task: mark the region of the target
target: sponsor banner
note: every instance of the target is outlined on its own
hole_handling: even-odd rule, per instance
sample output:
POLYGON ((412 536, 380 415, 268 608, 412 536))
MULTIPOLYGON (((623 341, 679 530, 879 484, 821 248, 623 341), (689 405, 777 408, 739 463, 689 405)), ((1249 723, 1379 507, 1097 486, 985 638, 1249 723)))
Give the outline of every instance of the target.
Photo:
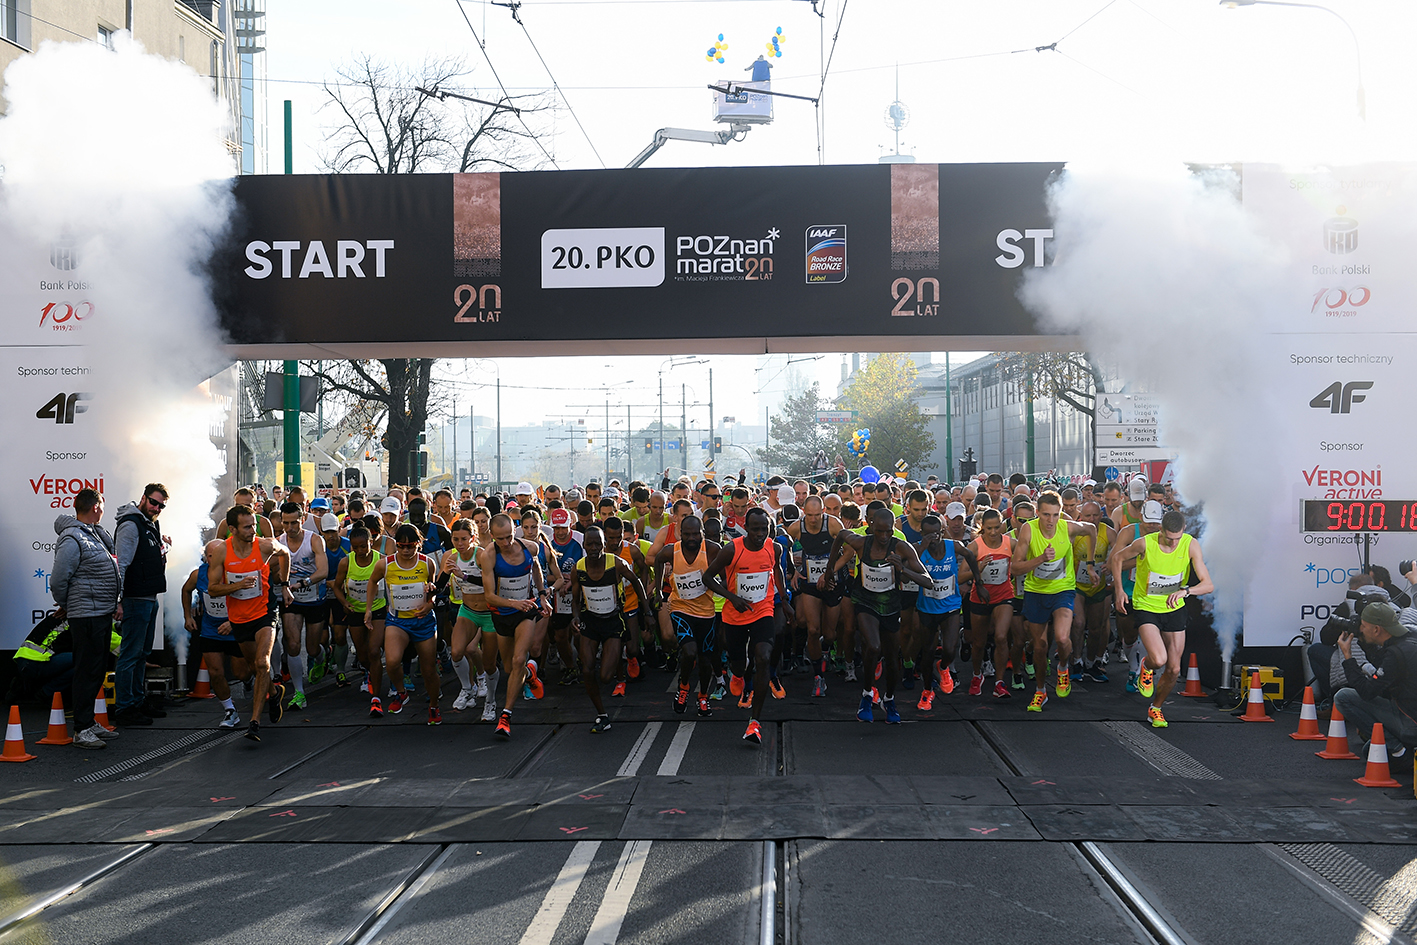
MULTIPOLYGON (((280 344, 708 338, 1033 335, 1037 329, 1015 294, 1026 271, 1051 264, 1055 237, 1045 203, 1046 186, 1061 164, 1000 164, 652 169, 441 175, 254 176, 238 178, 233 232, 212 265, 224 327, 236 344, 280 344)), ((76 307, 63 325, 79 318, 82 293, 53 296, 76 307)))

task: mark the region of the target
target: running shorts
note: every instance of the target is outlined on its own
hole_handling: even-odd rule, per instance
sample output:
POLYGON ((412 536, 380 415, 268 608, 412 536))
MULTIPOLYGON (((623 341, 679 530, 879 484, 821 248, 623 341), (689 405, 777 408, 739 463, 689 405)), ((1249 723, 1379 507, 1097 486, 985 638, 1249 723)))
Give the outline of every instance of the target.
POLYGON ((671 625, 678 639, 682 642, 693 640, 701 653, 709 653, 714 650, 715 638, 715 618, 698 616, 677 612, 670 612, 671 625))
POLYGON ((630 634, 623 616, 618 612, 607 615, 597 615, 584 612, 581 615, 581 635, 601 644, 612 639, 628 641, 630 634))
POLYGON ((396 628, 404 632, 412 642, 418 643, 433 639, 437 633, 437 623, 435 617, 430 613, 419 617, 409 617, 389 616, 386 621, 386 629, 396 628))
POLYGON ((1049 594, 1025 591, 1023 602, 1023 614, 1025 621, 1035 624, 1045 624, 1049 623, 1055 611, 1061 609, 1073 610, 1076 596, 1075 590, 1071 589, 1059 593, 1049 594))
POLYGON ((1185 631, 1187 623, 1186 607, 1182 606, 1176 610, 1168 612, 1160 613, 1133 608, 1134 623, 1137 628, 1147 624, 1156 626, 1161 633, 1180 633, 1185 631))
POLYGON ((238 643, 255 642, 259 630, 274 627, 274 614, 269 613, 255 620, 246 622, 231 622, 232 638, 238 643))
POLYGON ((745 625, 721 622, 727 653, 740 658, 750 655, 760 644, 773 645, 776 636, 773 616, 769 615, 745 625))
POLYGON ((222 654, 238 658, 244 656, 233 631, 232 635, 227 637, 215 638, 196 636, 196 645, 199 653, 211 653, 222 654))

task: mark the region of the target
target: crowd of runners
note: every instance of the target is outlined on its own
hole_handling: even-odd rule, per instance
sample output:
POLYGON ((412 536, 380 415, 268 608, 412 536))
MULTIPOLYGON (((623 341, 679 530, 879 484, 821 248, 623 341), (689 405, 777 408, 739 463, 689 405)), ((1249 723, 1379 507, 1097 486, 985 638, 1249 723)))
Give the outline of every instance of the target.
POLYGON ((612 728, 605 700, 619 698, 651 669, 678 674, 674 711, 706 717, 735 703, 748 717, 743 739, 760 743, 764 707, 786 696, 785 675, 817 697, 859 700, 857 718, 900 723, 902 692, 920 715, 931 712, 939 695, 1026 700, 1029 713, 1071 695, 1075 679, 1108 684, 1109 649, 1126 659, 1125 687, 1153 727, 1167 726, 1161 707, 1178 680, 1190 598, 1214 590, 1193 531, 1172 488, 1144 480, 1048 484, 992 473, 960 485, 907 481, 824 483, 775 477, 757 484, 731 479, 589 484, 574 489, 520 482, 512 495, 391 488, 386 495, 307 495, 300 488, 258 503, 256 491, 241 489, 182 591, 188 627, 224 711, 223 730, 242 726, 231 684, 243 684, 252 698, 246 736, 259 741, 262 710, 271 723, 306 704, 305 685, 328 676, 367 695, 369 718, 400 714, 416 701, 436 726, 445 711, 478 711, 499 739, 510 739, 517 700, 540 700, 548 684, 584 688, 594 733, 612 728), (459 688, 449 701, 441 679, 455 674, 459 688))

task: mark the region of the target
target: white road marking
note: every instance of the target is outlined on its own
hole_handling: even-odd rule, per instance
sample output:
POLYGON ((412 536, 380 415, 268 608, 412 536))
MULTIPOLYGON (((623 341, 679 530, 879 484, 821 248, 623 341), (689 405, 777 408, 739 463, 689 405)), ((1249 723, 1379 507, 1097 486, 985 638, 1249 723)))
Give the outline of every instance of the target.
POLYGON ((665 757, 657 772, 661 776, 671 776, 676 775, 685 755, 696 724, 693 720, 679 723, 665 757))
POLYGON ((600 841, 581 841, 576 843, 552 886, 520 941, 522 945, 550 945, 559 926, 571 902, 579 889, 600 845, 600 841))
POLYGON ((636 775, 647 756, 655 738, 660 730, 662 723, 657 721, 648 723, 632 748, 629 756, 617 771, 617 777, 632 777, 636 775))
POLYGON ((615 945, 632 898, 637 888, 652 841, 636 840, 627 844, 623 850, 603 899, 585 939, 585 945, 615 945))

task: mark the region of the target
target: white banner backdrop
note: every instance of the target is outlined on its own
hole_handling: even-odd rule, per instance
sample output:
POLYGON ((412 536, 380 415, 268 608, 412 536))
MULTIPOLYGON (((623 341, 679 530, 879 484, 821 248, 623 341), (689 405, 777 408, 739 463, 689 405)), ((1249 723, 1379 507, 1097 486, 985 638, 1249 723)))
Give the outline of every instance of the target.
MULTIPOLYGON (((1247 481, 1244 457, 1235 457, 1236 487, 1255 496, 1256 526, 1271 536, 1246 595, 1243 642, 1247 645, 1286 645, 1302 627, 1321 627, 1346 592, 1349 578, 1360 571, 1361 537, 1339 532, 1302 533, 1300 500, 1417 500, 1417 467, 1413 463, 1412 407, 1417 404, 1417 272, 1408 259, 1417 219, 1417 168, 1400 164, 1299 171, 1249 165, 1244 168, 1244 204, 1264 231, 1288 248, 1292 296, 1286 300, 1292 332, 1272 336, 1273 343, 1255 354, 1256 370, 1277 385, 1283 415, 1254 418, 1258 430, 1280 431, 1257 441, 1275 443, 1284 467, 1283 482, 1247 481)), ((1389 568, 1399 589, 1407 585, 1398 572, 1398 560, 1417 558, 1417 532, 1387 531, 1372 535, 1371 563, 1389 568)))

